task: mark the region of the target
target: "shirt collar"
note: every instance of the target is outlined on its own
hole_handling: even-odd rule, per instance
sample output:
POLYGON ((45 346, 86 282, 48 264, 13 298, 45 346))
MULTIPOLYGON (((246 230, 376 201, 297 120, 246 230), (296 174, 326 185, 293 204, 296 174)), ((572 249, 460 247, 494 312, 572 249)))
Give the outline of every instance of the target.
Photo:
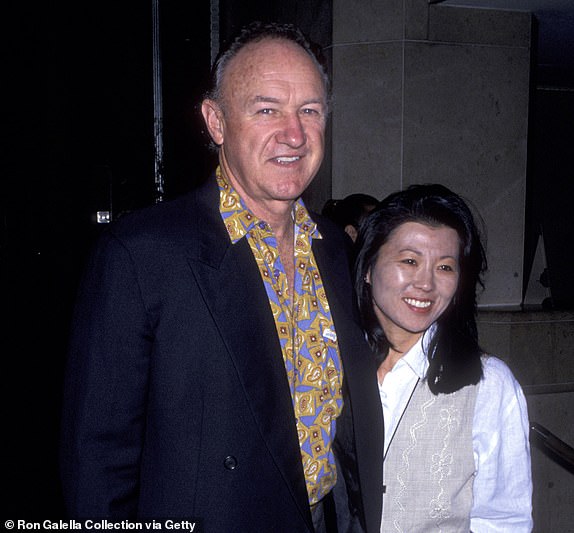
POLYGON ((436 324, 432 324, 423 334, 415 344, 401 359, 404 364, 408 365, 415 374, 421 379, 425 378, 429 365, 429 363, 427 355, 430 342, 433 337, 436 330, 436 324))
MULTIPOLYGON (((220 193, 219 210, 232 243, 234 244, 258 226, 262 229, 267 228, 267 223, 257 218, 247 207, 241 197, 229 182, 221 166, 218 166, 216 170, 216 178, 220 193)), ((311 217, 301 197, 300 198, 294 203, 292 215, 295 225, 297 229, 296 234, 305 234, 314 239, 323 239, 316 224, 311 217)))

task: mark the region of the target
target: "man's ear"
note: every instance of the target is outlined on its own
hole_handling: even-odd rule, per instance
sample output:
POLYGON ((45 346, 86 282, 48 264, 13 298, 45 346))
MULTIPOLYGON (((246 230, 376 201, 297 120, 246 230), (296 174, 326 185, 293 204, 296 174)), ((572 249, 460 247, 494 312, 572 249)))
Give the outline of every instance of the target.
POLYGON ((204 99, 201 105, 201 111, 209 133, 215 144, 219 146, 223 144, 224 140, 224 126, 223 113, 218 103, 210 99, 204 99))
POLYGON ((344 229, 345 233, 347 233, 354 243, 356 241, 358 233, 357 229, 351 224, 347 224, 344 229))

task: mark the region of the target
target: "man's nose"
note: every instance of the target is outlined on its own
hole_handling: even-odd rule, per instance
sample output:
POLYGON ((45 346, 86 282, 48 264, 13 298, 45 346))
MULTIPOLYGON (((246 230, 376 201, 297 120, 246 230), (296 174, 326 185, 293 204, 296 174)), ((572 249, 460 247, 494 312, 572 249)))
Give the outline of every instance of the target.
POLYGON ((277 141, 282 144, 285 144, 293 148, 300 147, 306 143, 306 134, 300 116, 294 113, 286 116, 280 130, 277 134, 277 141))

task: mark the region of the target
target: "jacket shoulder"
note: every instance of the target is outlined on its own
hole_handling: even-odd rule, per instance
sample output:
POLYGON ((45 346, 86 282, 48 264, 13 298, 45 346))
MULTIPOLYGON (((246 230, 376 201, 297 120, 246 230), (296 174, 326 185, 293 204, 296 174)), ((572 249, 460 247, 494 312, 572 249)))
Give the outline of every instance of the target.
POLYGON ((211 233, 219 226, 224 229, 218 210, 218 196, 215 184, 208 183, 177 198, 163 202, 128 213, 116 220, 109 228, 109 234, 128 243, 144 242, 156 239, 173 243, 181 239, 188 240, 201 233, 202 228, 208 228, 211 233))

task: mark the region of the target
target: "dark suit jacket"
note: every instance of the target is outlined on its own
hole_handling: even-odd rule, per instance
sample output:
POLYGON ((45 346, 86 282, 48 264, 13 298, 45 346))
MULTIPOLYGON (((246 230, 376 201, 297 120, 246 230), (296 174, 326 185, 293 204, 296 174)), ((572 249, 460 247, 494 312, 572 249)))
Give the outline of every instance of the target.
MULTIPOLYGON (((213 180, 185 197, 124 216, 102 235, 90 260, 79 293, 71 337, 62 420, 61 472, 66 504, 72 517, 199 518, 206 532, 313 531, 286 373, 264 286, 246 240, 232 246, 218 212, 218 192, 213 180)), ((312 244, 331 306, 345 369, 345 410, 338 423, 339 457, 346 468, 352 509, 366 520, 369 533, 378 531, 382 501, 382 420, 373 361, 353 312, 353 298, 342 234, 323 224, 324 239, 312 244)))

